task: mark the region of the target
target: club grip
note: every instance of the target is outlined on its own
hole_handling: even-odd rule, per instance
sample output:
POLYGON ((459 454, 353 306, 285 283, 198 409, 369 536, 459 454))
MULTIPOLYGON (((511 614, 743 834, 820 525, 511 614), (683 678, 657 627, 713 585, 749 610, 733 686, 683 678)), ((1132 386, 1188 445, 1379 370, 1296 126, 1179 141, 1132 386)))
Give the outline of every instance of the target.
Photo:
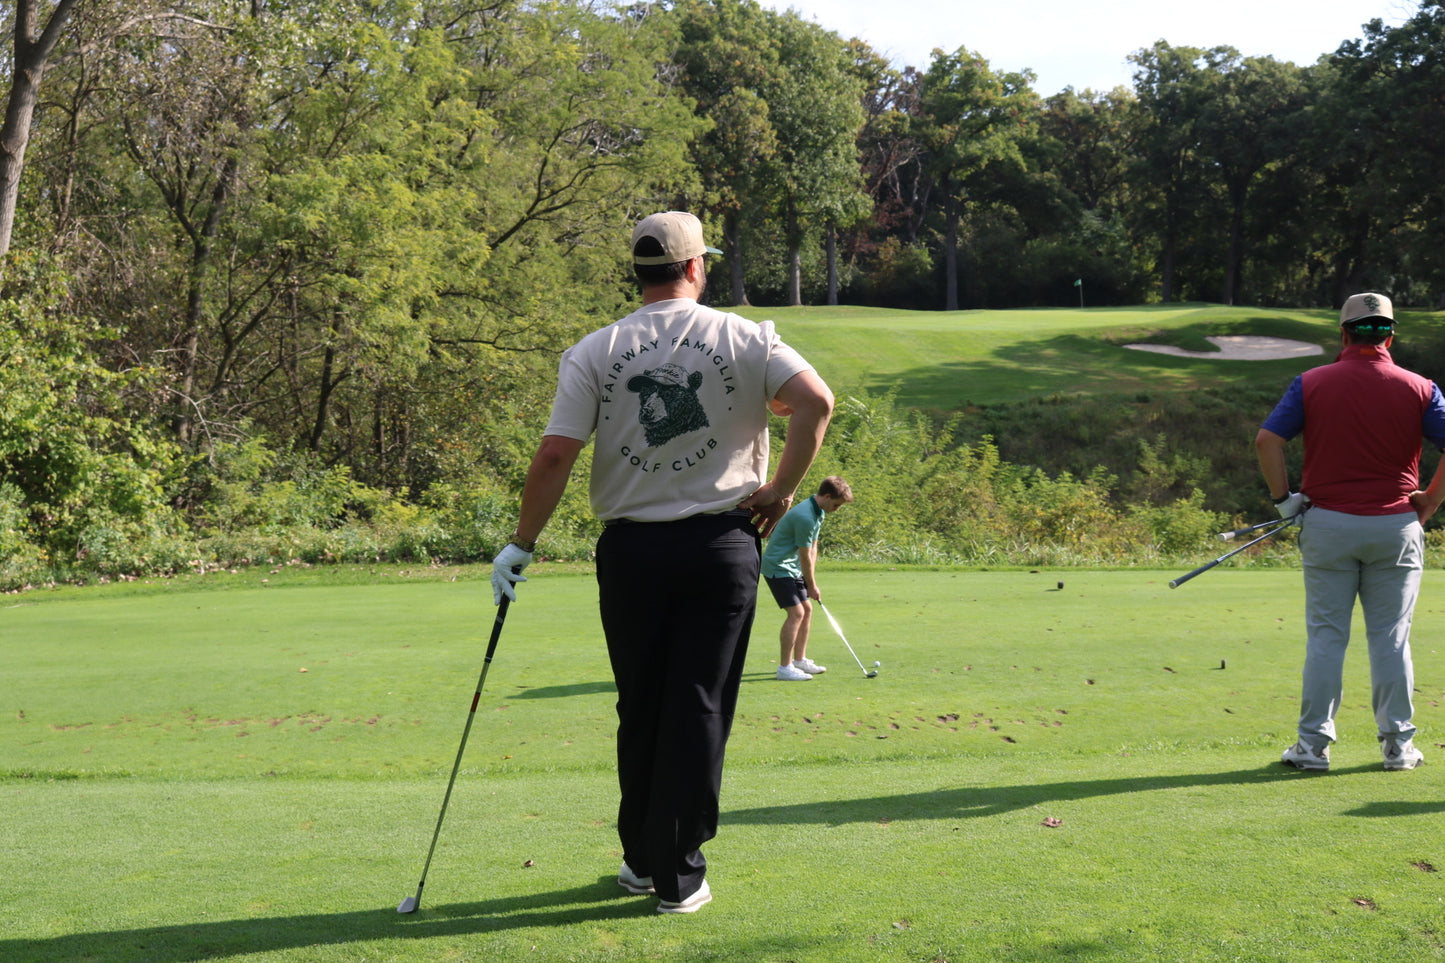
POLYGON ((1219 564, 1221 560, 1217 559, 1170 581, 1168 584, 1171 589, 1176 588, 1180 585, 1209 570, 1219 564))

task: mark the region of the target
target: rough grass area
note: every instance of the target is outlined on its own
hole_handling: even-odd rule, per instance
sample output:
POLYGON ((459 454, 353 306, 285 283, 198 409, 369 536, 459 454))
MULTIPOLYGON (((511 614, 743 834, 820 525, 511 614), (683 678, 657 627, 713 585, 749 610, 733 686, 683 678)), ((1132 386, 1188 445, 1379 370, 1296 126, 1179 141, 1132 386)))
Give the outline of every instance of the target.
POLYGON ((1383 773, 1373 735, 1363 645, 1350 654, 1334 772, 1303 775, 1276 763, 1292 736, 1302 643, 1299 573, 1223 566, 1171 592, 1172 571, 1004 571, 847 569, 823 560, 822 591, 861 659, 884 664, 871 681, 822 625, 809 650, 830 671, 810 683, 773 682, 777 612, 761 608, 731 745, 720 834, 707 848, 716 900, 694 917, 666 918, 617 887, 612 689, 596 623, 594 582, 586 569, 535 565, 502 634, 418 914, 400 917, 394 907, 414 892, 480 667, 492 610, 482 571, 287 570, 262 583, 252 575, 29 593, 0 608, 0 764, 8 872, 0 876, 0 959, 33 962, 667 960, 766 961, 1345 961, 1445 958, 1439 934, 1444 796, 1445 582, 1429 571, 1415 624, 1418 722, 1429 765, 1410 773, 1383 773))

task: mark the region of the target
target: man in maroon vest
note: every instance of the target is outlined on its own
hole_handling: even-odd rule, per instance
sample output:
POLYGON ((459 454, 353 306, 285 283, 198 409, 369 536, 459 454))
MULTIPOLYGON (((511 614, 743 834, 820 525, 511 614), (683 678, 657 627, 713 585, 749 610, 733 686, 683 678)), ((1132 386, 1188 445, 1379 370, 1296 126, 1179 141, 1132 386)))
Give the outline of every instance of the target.
POLYGON ((1418 486, 1422 436, 1445 450, 1445 399, 1432 381, 1395 365, 1388 351, 1393 339, 1394 318, 1390 299, 1377 293, 1351 295, 1341 311, 1341 350, 1334 363, 1309 370, 1294 380, 1257 435, 1256 448, 1264 478, 1281 516, 1298 518, 1306 595, 1307 644, 1297 742, 1283 753, 1282 763, 1306 770, 1328 770, 1330 744, 1336 740, 1335 718, 1342 696, 1343 665, 1356 597, 1364 614, 1371 670, 1372 702, 1386 770, 1409 770, 1424 761, 1413 741, 1413 672, 1408 636, 1423 569, 1423 525, 1445 498, 1445 458, 1424 492, 1418 486), (1284 450, 1288 440, 1303 433, 1303 472, 1299 491, 1290 490, 1284 450))

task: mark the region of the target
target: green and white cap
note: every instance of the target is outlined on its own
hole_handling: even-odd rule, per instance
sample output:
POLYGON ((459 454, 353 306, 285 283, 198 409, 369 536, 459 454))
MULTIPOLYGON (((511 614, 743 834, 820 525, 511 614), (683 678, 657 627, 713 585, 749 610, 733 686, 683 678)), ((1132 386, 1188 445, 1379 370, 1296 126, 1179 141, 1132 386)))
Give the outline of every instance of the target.
POLYGON ((639 222, 633 230, 631 246, 634 265, 662 265, 685 261, 703 254, 721 254, 721 250, 705 245, 700 220, 689 212, 667 211, 650 215, 639 222))
POLYGON ((1392 303, 1388 297, 1377 293, 1361 293, 1349 297, 1342 308, 1340 318, 1340 327, 1371 328, 1382 331, 1392 328, 1394 323, 1392 303))

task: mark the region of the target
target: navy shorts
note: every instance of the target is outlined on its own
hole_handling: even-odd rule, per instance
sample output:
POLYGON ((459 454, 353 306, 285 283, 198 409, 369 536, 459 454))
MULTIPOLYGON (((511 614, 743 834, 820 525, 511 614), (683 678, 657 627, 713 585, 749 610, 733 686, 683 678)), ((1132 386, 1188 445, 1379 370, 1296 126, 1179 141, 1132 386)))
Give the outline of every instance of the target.
POLYGON ((802 604, 807 601, 808 597, 806 582, 802 579, 785 576, 776 578, 769 577, 765 579, 779 607, 785 609, 802 604))

